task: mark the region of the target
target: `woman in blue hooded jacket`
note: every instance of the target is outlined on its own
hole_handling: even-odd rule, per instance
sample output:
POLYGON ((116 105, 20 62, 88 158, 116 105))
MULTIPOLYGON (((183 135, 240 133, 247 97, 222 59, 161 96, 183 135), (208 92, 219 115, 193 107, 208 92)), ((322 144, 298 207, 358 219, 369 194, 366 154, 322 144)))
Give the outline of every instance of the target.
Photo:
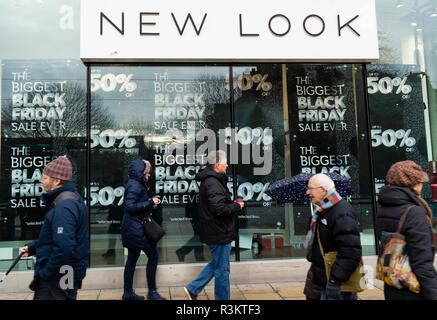
POLYGON ((124 200, 124 213, 121 225, 121 233, 123 246, 128 249, 128 256, 124 271, 124 289, 123 300, 141 300, 145 297, 136 295, 133 289, 133 280, 136 264, 141 252, 144 251, 148 258, 146 272, 149 291, 148 296, 148 300, 166 300, 158 294, 156 286, 156 272, 159 256, 159 252, 156 244, 148 241, 144 233, 142 225, 142 219, 148 214, 153 205, 159 203, 157 198, 150 199, 147 192, 148 188, 148 180, 150 176, 151 164, 145 160, 138 159, 131 162, 128 167, 129 179, 125 187, 124 200))

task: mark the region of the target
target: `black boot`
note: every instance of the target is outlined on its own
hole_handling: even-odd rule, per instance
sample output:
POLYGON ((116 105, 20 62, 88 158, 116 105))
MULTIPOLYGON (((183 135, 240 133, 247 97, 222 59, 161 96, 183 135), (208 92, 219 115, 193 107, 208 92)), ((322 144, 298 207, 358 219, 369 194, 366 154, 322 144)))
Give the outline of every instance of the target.
POLYGON ((122 297, 123 300, 144 300, 145 298, 144 296, 140 296, 135 293, 134 290, 125 291, 127 290, 125 290, 122 297))
POLYGON ((148 296, 148 300, 166 300, 166 299, 159 295, 159 293, 155 290, 149 290, 148 296))

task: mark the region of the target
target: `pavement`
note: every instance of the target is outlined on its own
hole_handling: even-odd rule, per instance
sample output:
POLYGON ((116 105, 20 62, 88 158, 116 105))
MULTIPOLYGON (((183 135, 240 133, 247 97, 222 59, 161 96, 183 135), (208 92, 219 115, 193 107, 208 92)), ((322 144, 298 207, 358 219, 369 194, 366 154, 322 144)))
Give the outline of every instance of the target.
MULTIPOLYGON (((305 300, 306 298, 303 293, 304 282, 265 282, 263 283, 237 284, 231 284, 231 300, 305 300)), ((123 289, 102 289, 100 290, 78 290, 78 300, 121 300, 123 289)), ((358 294, 358 300, 384 300, 383 287, 382 283, 375 279, 372 284, 368 284, 368 288, 362 292, 358 294)), ((169 300, 189 300, 182 286, 166 286, 158 288, 160 295, 169 300)), ((6 293, 0 293, 0 300, 33 300, 33 292, 27 291, 28 292, 6 293)), ((214 300, 214 285, 208 285, 198 296, 198 300, 214 300)), ((135 288, 137 294, 147 296, 147 288, 135 288)))

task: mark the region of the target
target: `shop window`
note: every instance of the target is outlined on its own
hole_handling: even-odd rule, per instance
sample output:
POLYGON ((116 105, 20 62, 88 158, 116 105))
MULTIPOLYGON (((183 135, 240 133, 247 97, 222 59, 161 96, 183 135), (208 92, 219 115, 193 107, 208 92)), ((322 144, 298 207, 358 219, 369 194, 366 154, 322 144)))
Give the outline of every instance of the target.
MULTIPOLYGON (((149 182, 149 196, 158 196, 161 204, 150 213, 166 229, 166 236, 158 243, 161 261, 165 263, 202 262, 210 258, 209 251, 199 240, 196 219, 199 184, 194 179, 196 173, 202 168, 206 158, 199 148, 204 148, 206 141, 215 143, 218 150, 220 131, 230 125, 229 89, 226 89, 226 77, 229 71, 229 67, 199 66, 174 67, 168 66, 115 67, 93 66, 91 72, 91 89, 94 99, 91 108, 91 178, 91 266, 124 265, 126 253, 121 243, 120 226, 123 214, 123 203, 124 185, 128 179, 128 166, 131 161, 139 158, 149 160, 153 167, 152 176, 149 182)), ((144 263, 143 257, 138 263, 144 263)), ((222 145, 226 146, 223 139, 222 145)))
MULTIPOLYGON (((58 156, 66 155, 73 164, 73 181, 79 193, 84 197, 85 193, 86 161, 85 155, 86 145, 86 82, 83 76, 87 71, 80 60, 3 60, 2 68, 1 153, 1 175, 0 248, 10 248, 0 258, 0 268, 6 268, 11 259, 17 255, 19 248, 29 242, 38 238, 47 210, 40 198, 43 191, 41 180, 44 166, 58 156)), ((27 264, 24 260, 18 264, 17 270, 27 270, 27 264)))
POLYGON ((430 205, 436 219, 437 215, 437 194, 435 186, 436 176, 436 138, 437 77, 437 56, 435 34, 437 27, 437 2, 433 0, 416 1, 412 0, 392 1, 375 1, 376 8, 380 49, 380 59, 378 63, 367 67, 368 72, 367 76, 373 152, 375 171, 375 187, 376 191, 386 183, 385 175, 390 165, 397 161, 412 160, 419 164, 430 176, 430 183, 425 183, 422 192, 422 196, 430 205), (390 161, 379 161, 386 158, 390 154, 390 161))
MULTIPOLYGON (((352 194, 346 198, 353 206, 360 225, 361 242, 364 255, 375 254, 375 243, 373 227, 374 214, 370 173, 370 163, 368 155, 367 122, 364 95, 363 72, 361 65, 338 65, 287 65, 288 116, 289 120, 291 174, 295 175, 301 172, 318 173, 336 172, 351 181, 352 194)), ((294 213, 294 219, 289 219, 293 226, 289 228, 295 232, 290 235, 291 244, 302 247, 311 214, 309 205, 303 206, 295 206, 287 205, 288 214, 294 213)))

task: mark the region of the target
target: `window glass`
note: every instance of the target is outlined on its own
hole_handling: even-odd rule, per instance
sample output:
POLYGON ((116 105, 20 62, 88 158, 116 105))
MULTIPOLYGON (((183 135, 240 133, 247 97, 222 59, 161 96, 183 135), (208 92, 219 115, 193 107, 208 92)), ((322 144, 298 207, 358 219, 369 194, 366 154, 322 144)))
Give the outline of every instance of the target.
POLYGON ((414 0, 387 0, 385 1, 376 1, 376 9, 380 50, 380 59, 377 65, 368 66, 368 73, 369 99, 372 133, 372 140, 375 170, 375 185, 377 191, 385 182, 385 174, 391 164, 397 161, 406 160, 412 160, 421 165, 424 170, 430 174, 431 182, 423 185, 422 197, 430 203, 436 218, 437 216, 437 179, 435 138, 437 133, 436 119, 437 97, 437 54, 435 36, 437 29, 437 0, 418 1, 414 0), (391 161, 377 161, 388 154, 392 154, 391 161))
MULTIPOLYGON (((346 198, 353 206, 360 224, 361 242, 363 249, 363 254, 374 254, 375 246, 373 227, 373 212, 372 205, 370 171, 364 98, 364 89, 362 79, 362 67, 353 65, 287 65, 288 110, 290 127, 290 137, 291 171, 293 175, 303 172, 314 174, 321 173, 335 172, 350 180, 352 188, 352 194, 346 198)), ((310 205, 295 205, 293 210, 296 223, 294 229, 296 242, 303 243, 311 214, 310 205)))
POLYGON ((234 160, 236 164, 237 195, 245 201, 245 209, 239 216, 239 243, 241 260, 268 258, 290 257, 290 218, 283 205, 277 205, 265 192, 271 183, 284 177, 289 168, 290 163, 284 159, 284 120, 282 68, 283 64, 255 64, 257 65, 237 66, 233 67, 234 79, 235 138, 239 156, 234 160))
MULTIPOLYGON (((1 197, 0 230, 2 256, 0 260, 6 263, 18 252, 19 247, 24 246, 27 242, 37 239, 47 210, 40 198, 43 191, 41 183, 43 167, 57 156, 67 155, 73 166, 73 180, 79 193, 84 194, 86 171, 85 144, 86 102, 86 84, 82 76, 85 72, 85 68, 80 60, 3 60, 2 64, 1 155, 1 197)), ((24 261, 16 268, 28 268, 24 261)))
MULTIPOLYGON (((5 270, 10 266, 11 260, 18 255, 18 249, 26 243, 37 238, 47 209, 41 205, 39 196, 42 192, 41 181, 41 173, 45 164, 55 157, 66 154, 73 163, 73 180, 79 192, 84 195, 86 166, 85 162, 86 110, 86 69, 79 59, 79 14, 80 0, 11 0, 2 2, 0 13, 0 77, 1 125, 1 186, 2 192, 0 198, 0 270, 5 270)), ((33 258, 20 260, 14 270, 27 270, 33 268, 33 258)))
MULTIPOLYGON (((0 59, 79 59, 80 39, 80 0, 9 0, 2 2, 0 13, 0 28, 2 31, 0 34, 0 59)), ((82 75, 85 79, 86 74, 82 75)))
POLYGON ((194 179, 195 174, 203 167, 207 137, 219 148, 219 130, 228 127, 230 122, 229 90, 226 89, 226 77, 229 67, 201 66, 190 66, 182 67, 160 66, 116 67, 94 66, 91 73, 92 108, 91 123, 92 154, 91 161, 91 260, 93 266, 112 265, 123 265, 126 253, 122 246, 120 234, 120 224, 123 214, 123 203, 124 185, 128 179, 128 165, 132 160, 140 158, 152 162, 153 173, 149 183, 149 196, 157 196, 160 200, 160 205, 152 211, 152 215, 165 229, 166 235, 158 244, 160 252, 160 260, 165 263, 199 262, 210 258, 209 251, 199 240, 196 220, 198 184, 194 179))

